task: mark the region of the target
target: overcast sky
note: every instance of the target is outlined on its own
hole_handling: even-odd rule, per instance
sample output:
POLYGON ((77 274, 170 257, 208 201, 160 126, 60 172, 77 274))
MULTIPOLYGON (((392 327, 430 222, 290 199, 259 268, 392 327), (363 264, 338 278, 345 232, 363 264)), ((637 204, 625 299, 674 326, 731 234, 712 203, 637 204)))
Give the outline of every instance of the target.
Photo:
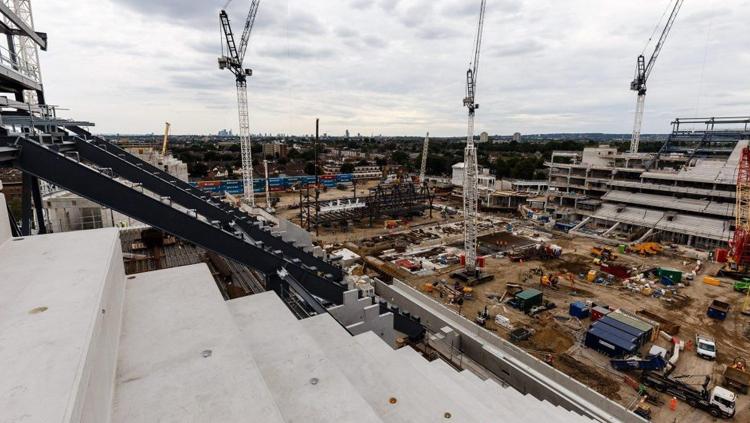
MULTIPOLYGON (((251 132, 308 134, 314 131, 314 119, 320 116, 322 133, 341 134, 348 128, 353 134, 461 135, 466 133, 466 111, 462 104, 480 0, 262 0, 245 65, 255 71, 249 83, 251 132)), ((175 134, 212 134, 223 128, 237 129, 236 98, 231 73, 219 70, 215 61, 220 52, 218 12, 226 0, 79 0, 71 1, 34 1, 36 29, 49 33, 49 52, 42 52, 42 68, 48 103, 66 107, 68 116, 95 121, 98 133, 161 133, 164 121, 170 121, 175 134)), ((670 0, 488 0, 485 33, 478 84, 477 130, 493 134, 563 132, 631 132, 636 93, 628 91, 636 60, 670 0)), ((750 115, 750 30, 750 0, 687 0, 648 83, 644 132, 667 132, 672 117, 750 115)), ((235 30, 240 33, 250 0, 234 0, 228 10, 235 30)))

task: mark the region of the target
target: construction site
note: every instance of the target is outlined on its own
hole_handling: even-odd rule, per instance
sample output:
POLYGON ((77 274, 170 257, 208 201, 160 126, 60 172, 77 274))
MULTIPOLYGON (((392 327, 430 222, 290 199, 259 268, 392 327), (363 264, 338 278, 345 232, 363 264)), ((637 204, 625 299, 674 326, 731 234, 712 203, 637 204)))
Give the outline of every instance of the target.
POLYGON ((462 163, 453 164, 454 180, 427 173, 431 136, 423 140, 418 171, 363 169, 346 172, 319 166, 320 134, 316 121, 311 175, 269 176, 269 156, 262 160, 264 175, 254 175, 247 90, 252 71, 243 64, 260 3, 254 0, 236 36, 226 6, 217 14, 222 40, 219 69, 230 76, 237 93, 241 180, 190 180, 187 165, 169 153, 170 123, 166 123, 161 145, 132 148, 90 132, 91 122, 58 117, 56 107, 46 105, 37 55, 47 48, 47 35, 34 30, 29 0, 0 2, 4 31, 15 51, 9 63, 0 61, 0 87, 14 97, 0 97, 0 166, 21 172, 20 215, 14 215, 0 183, 0 336, 0 421, 67 422, 239 421, 494 422, 514 421, 679 422, 750 421, 750 117, 677 118, 657 153, 639 151, 647 81, 684 2, 672 0, 654 35, 651 50, 638 56, 631 88, 638 95, 628 152, 606 144, 575 151, 555 151, 546 162, 548 181, 516 180, 504 185, 479 167, 474 130, 486 1, 481 0, 465 82, 466 137, 462 163))

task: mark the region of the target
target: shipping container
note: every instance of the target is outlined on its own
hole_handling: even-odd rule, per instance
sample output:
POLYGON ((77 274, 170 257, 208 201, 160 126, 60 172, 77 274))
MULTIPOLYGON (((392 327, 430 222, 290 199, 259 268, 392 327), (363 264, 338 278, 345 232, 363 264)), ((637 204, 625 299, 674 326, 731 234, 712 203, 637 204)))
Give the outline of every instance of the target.
POLYGON ((729 252, 728 249, 721 248, 717 248, 715 251, 715 261, 719 263, 726 263, 728 259, 729 252))
POLYGON ((657 271, 657 275, 662 279, 662 283, 664 283, 664 278, 668 279, 674 284, 681 282, 683 273, 679 270, 667 268, 658 268, 657 271))
POLYGON ((577 301, 570 304, 569 310, 569 314, 580 319, 587 318, 589 315, 590 310, 589 306, 585 303, 580 301, 577 301))
POLYGON ((588 347, 596 350, 611 357, 620 357, 633 354, 638 350, 634 337, 630 337, 625 333, 606 325, 597 322, 590 327, 585 336, 584 344, 588 347))
POLYGON ((591 320, 594 321, 598 320, 604 316, 605 316, 611 312, 611 310, 601 306, 596 306, 591 309, 591 320))
POLYGON ((605 324, 636 338, 636 343, 639 347, 642 346, 649 341, 651 332, 634 327, 613 318, 616 313, 611 313, 608 315, 603 317, 596 322, 600 324, 605 324))
POLYGON ((543 300, 543 296, 542 292, 536 289, 530 288, 516 294, 515 299, 518 301, 519 309, 524 312, 528 312, 533 307, 542 305, 543 300))
POLYGON ((638 318, 628 314, 623 313, 620 311, 616 311, 607 315, 608 317, 616 320, 638 329, 646 333, 649 338, 653 332, 654 328, 652 325, 638 318))

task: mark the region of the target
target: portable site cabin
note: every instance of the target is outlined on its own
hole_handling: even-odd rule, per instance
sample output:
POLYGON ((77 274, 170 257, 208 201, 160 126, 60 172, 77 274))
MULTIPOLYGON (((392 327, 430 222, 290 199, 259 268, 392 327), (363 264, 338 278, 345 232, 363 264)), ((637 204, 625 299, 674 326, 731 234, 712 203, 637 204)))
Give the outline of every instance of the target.
POLYGON ((613 327, 600 322, 595 322, 588 330, 585 337, 584 344, 588 347, 596 350, 611 357, 620 357, 634 354, 638 351, 637 338, 613 327))
POLYGON ((519 293, 515 296, 518 306, 520 310, 526 313, 530 311, 533 307, 542 305, 543 299, 543 295, 541 291, 531 288, 523 291, 519 293))

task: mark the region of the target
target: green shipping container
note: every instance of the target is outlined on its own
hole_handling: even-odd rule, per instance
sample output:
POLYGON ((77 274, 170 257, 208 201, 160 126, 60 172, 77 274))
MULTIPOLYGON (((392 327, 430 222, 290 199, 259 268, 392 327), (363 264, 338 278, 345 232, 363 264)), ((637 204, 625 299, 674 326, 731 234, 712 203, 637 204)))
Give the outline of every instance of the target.
POLYGON ((541 291, 531 288, 521 292, 516 295, 516 299, 519 300, 519 306, 522 311, 527 312, 533 307, 537 306, 542 305, 543 299, 543 295, 541 291))
POLYGON ((683 273, 679 270, 667 268, 659 268, 657 271, 657 275, 661 277, 666 277, 670 279, 674 283, 681 283, 683 273))

